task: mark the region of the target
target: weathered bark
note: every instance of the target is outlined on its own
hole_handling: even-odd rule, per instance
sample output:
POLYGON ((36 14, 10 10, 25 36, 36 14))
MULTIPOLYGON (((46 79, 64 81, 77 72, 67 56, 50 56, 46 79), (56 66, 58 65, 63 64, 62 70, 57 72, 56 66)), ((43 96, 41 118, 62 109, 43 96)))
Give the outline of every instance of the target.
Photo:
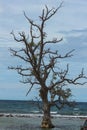
POLYGON ((52 124, 50 112, 50 107, 47 96, 48 94, 48 90, 47 92, 45 87, 43 90, 43 87, 40 91, 40 95, 42 99, 43 103, 43 117, 41 125, 42 128, 52 128, 55 126, 52 124))
POLYGON ((42 128, 53 128, 55 126, 52 124, 50 112, 50 108, 49 104, 44 102, 44 109, 43 107, 44 110, 43 117, 41 125, 42 128))

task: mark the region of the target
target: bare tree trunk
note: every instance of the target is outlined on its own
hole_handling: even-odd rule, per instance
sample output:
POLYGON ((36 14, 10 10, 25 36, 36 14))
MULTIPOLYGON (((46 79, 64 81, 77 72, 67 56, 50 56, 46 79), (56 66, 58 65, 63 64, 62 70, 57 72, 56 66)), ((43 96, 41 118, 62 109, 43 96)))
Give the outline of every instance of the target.
POLYGON ((43 117, 41 125, 42 128, 53 128, 54 126, 51 121, 50 108, 50 107, 47 96, 48 94, 47 95, 48 91, 47 92, 45 88, 45 90, 41 88, 40 93, 41 99, 42 97, 43 107, 43 117))
POLYGON ((42 122, 41 127, 44 128, 53 128, 54 126, 51 121, 50 108, 49 104, 44 102, 44 109, 43 107, 44 110, 42 122))

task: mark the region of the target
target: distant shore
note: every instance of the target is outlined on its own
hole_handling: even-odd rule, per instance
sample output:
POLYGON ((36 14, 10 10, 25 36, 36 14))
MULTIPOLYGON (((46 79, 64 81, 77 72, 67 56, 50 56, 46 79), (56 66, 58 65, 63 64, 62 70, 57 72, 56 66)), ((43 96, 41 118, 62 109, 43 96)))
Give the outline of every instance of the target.
MULTIPOLYGON (((41 130, 40 126, 42 118, 43 115, 41 114, 18 114, 14 113, 16 114, 10 113, 0 113, 0 130, 41 130)), ((51 130, 80 130, 81 126, 85 123, 84 122, 87 118, 87 116, 82 116, 74 115, 76 116, 68 115, 60 115, 52 114, 52 121, 55 126, 56 127, 51 130)))

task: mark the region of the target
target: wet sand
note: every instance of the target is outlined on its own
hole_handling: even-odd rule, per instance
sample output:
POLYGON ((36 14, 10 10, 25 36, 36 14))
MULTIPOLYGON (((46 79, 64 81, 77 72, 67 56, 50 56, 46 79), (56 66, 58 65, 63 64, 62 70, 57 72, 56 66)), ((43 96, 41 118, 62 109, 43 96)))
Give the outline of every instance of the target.
MULTIPOLYGON (((40 128, 40 124, 42 119, 42 115, 33 115, 35 114, 30 115, 26 114, 27 115, 21 114, 1 114, 0 117, 0 130, 45 130, 40 128)), ((83 125, 86 118, 86 117, 70 116, 61 116, 53 115, 52 120, 52 121, 55 126, 56 127, 50 130, 80 130, 81 126, 83 125)), ((45 129, 48 130, 50 129, 45 129)))

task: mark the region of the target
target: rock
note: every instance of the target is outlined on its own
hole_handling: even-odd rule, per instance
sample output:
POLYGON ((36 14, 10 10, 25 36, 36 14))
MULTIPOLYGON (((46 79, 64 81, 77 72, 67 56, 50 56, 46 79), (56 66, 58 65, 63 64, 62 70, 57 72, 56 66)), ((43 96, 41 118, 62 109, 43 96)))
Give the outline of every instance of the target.
POLYGON ((82 130, 87 130, 87 119, 86 119, 81 129, 82 130))

